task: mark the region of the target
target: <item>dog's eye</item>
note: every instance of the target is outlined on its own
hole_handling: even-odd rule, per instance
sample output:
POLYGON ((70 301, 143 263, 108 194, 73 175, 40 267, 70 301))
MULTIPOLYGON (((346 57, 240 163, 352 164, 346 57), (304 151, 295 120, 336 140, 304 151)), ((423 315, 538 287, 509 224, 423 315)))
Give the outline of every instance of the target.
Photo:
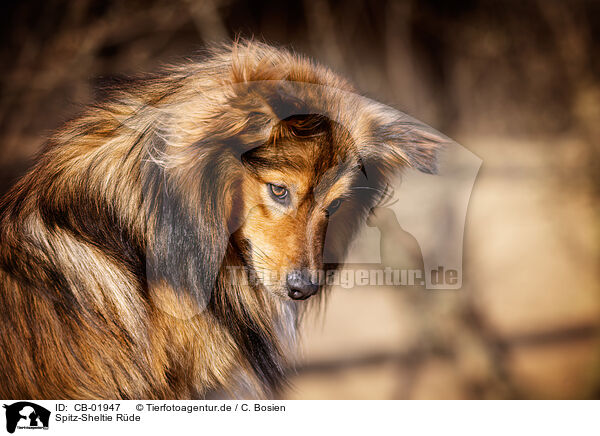
POLYGON ((272 196, 275 200, 281 203, 285 203, 287 199, 289 193, 287 189, 281 186, 276 185, 272 184, 268 184, 269 189, 272 196))
POLYGON ((338 209, 342 203, 342 199, 335 199, 335 200, 331 202, 329 206, 327 207, 326 211, 329 216, 333 215, 338 209))

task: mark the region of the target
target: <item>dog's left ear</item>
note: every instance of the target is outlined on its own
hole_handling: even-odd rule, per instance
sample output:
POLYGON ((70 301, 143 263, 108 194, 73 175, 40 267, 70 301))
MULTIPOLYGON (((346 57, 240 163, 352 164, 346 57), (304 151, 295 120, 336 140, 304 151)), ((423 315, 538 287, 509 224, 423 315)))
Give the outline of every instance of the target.
POLYGON ((438 168, 439 156, 445 145, 451 143, 449 139, 425 124, 386 106, 376 103, 370 103, 364 113, 364 117, 355 124, 362 130, 358 132, 361 154, 365 160, 376 164, 386 172, 393 172, 406 167, 412 168, 428 174, 437 174, 438 168))

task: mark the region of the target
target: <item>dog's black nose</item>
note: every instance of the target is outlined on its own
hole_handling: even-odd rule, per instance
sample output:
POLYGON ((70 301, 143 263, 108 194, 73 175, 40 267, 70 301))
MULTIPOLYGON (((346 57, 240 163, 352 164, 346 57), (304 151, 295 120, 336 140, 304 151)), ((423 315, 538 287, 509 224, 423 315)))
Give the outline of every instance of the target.
POLYGON ((295 300, 303 300, 315 294, 320 286, 312 281, 309 274, 298 271, 294 271, 287 275, 287 279, 288 293, 289 297, 295 300))

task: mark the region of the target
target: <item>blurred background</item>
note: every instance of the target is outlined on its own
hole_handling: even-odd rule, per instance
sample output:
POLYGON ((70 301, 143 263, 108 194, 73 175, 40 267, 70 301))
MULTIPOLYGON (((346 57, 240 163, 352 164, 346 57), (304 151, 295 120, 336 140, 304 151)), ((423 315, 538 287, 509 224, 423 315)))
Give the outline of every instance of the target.
POLYGON ((484 160, 470 202, 465 232, 463 289, 456 291, 428 291, 388 287, 334 289, 325 309, 306 320, 298 366, 284 399, 600 398, 599 192, 600 188, 600 1, 568 1, 364 1, 244 2, 233 0, 78 0, 2 1, 0 63, 0 192, 4 192, 29 166, 50 132, 94 100, 94 85, 113 76, 150 71, 194 54, 206 44, 239 36, 253 37, 305 53, 350 78, 364 94, 407 113, 451 137, 484 160))

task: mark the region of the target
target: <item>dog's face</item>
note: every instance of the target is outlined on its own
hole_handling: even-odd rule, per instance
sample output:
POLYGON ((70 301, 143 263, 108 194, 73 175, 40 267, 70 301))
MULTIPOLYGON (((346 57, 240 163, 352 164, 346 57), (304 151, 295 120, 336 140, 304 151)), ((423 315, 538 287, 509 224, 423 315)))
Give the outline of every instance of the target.
POLYGON ((361 161, 354 152, 349 139, 344 134, 339 134, 331 123, 321 119, 321 125, 302 132, 298 130, 275 136, 272 141, 245 154, 242 158, 246 169, 241 188, 243 200, 243 221, 239 230, 239 236, 245 244, 247 261, 266 290, 280 297, 303 300, 318 292, 323 282, 324 260, 341 259, 351 236, 353 222, 358 220, 355 183, 361 172, 361 161))
POLYGON ((239 287, 249 278, 253 291, 266 292, 284 299, 306 299, 320 290, 343 260, 350 244, 371 210, 385 197, 387 179, 408 166, 426 172, 434 172, 438 139, 420 125, 379 104, 355 95, 308 85, 293 88, 270 82, 262 86, 240 86, 233 89, 230 103, 215 106, 213 115, 197 119, 195 110, 172 126, 165 140, 159 136, 152 147, 152 155, 164 157, 165 165, 149 159, 142 171, 146 206, 154 234, 149 243, 147 270, 151 283, 166 283, 170 288, 187 290, 200 305, 208 304, 214 290, 221 290, 233 280, 239 287), (249 277, 236 275, 241 267, 249 277))

